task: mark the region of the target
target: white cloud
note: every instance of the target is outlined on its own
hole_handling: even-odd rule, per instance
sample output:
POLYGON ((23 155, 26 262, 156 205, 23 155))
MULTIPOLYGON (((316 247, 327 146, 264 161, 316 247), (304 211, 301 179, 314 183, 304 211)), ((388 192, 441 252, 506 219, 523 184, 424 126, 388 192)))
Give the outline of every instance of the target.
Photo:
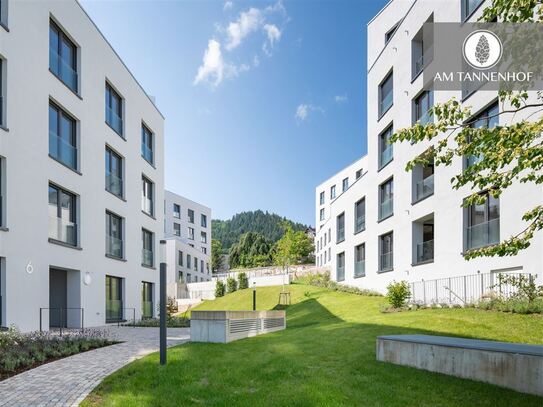
POLYGON ((316 106, 309 104, 301 104, 297 106, 295 115, 295 119, 296 119, 298 123, 300 123, 306 120, 311 112, 317 111, 323 114, 324 114, 324 109, 318 106, 316 106))
POLYGON ((225 1, 223 8, 223 10, 227 10, 232 8, 233 6, 233 2, 231 1, 225 1))
POLYGON ((238 20, 229 24, 227 30, 228 41, 225 47, 227 50, 231 50, 239 46, 245 37, 246 37, 252 32, 257 31, 262 24, 263 20, 262 14, 260 10, 255 8, 252 8, 247 11, 240 14, 238 20))
POLYGON ((336 95, 334 98, 335 102, 338 104, 346 103, 348 100, 348 99, 347 95, 336 95))
POLYGON ((222 82, 224 75, 224 62, 221 50, 221 44, 215 38, 208 41, 208 46, 204 54, 202 65, 198 69, 197 75, 194 80, 193 84, 196 85, 202 82, 207 82, 213 86, 217 86, 222 82))
POLYGON ((268 39, 271 45, 272 46, 273 46, 275 42, 280 40, 281 36, 281 32, 276 25, 272 24, 265 24, 264 27, 263 27, 267 34, 268 39))

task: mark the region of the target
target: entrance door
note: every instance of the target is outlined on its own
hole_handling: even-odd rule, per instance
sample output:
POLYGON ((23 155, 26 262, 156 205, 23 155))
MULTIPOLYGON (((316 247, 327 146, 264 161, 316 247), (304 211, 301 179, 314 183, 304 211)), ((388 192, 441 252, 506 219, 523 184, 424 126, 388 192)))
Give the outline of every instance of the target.
POLYGON ((59 326, 66 327, 66 313, 65 309, 67 308, 67 274, 66 270, 55 269, 51 268, 49 272, 50 273, 49 286, 49 323, 50 327, 61 327, 59 326), (63 310, 62 320, 60 309, 63 310))

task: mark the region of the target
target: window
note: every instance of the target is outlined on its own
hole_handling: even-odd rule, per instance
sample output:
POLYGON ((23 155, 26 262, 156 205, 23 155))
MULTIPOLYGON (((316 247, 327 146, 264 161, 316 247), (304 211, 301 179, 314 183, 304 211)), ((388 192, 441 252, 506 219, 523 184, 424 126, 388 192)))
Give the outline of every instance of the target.
POLYGON ((393 212, 393 180, 392 178, 379 186, 379 220, 382 220, 390 216, 392 216, 393 212))
POLYGON ((194 270, 197 271, 198 271, 198 258, 194 257, 194 270))
MULTIPOLYGON (((3 82, 4 84, 4 78, 6 67, 6 62, 2 59, 0 57, 0 126, 4 126, 6 125, 5 118, 5 100, 4 87, 3 82)), ((1 8, 3 3, 1 5, 0 3, 0 8, 1 8)))
POLYGON ((191 278, 191 274, 189 273, 187 273, 187 283, 191 283, 192 279, 191 278))
POLYGON ((183 282, 183 272, 180 270, 178 270, 178 280, 179 282, 183 282))
POLYGON ((116 91, 106 82, 105 103, 106 123, 116 132, 121 136, 123 135, 123 124, 122 99, 116 91))
POLYGON ((50 102, 49 107, 49 155, 56 160, 60 162, 73 170, 77 170, 77 152, 76 129, 76 121, 64 111, 54 104, 50 102))
POLYGON ((150 267, 153 267, 154 263, 153 248, 153 233, 147 230, 142 229, 142 265, 150 267))
POLYGON ((411 76, 413 82, 431 61, 433 57, 433 27, 434 17, 432 13, 420 29, 414 36, 411 42, 411 57, 412 68, 411 76))
POLYGON ((393 269, 393 233, 391 232, 386 234, 379 237, 379 271, 389 271, 393 269))
POLYGON ((152 132, 144 125, 142 123, 142 130, 141 151, 142 157, 151 164, 155 163, 154 162, 153 145, 153 140, 154 136, 152 132))
MULTIPOLYGON (((498 115, 499 111, 499 106, 497 102, 481 112, 471 120, 470 126, 473 128, 480 128, 484 127, 489 128, 493 128, 499 124, 499 119, 498 115)), ((478 163, 483 157, 481 156, 468 156, 465 160, 466 167, 469 167, 478 163)))
POLYGON ((465 247, 466 250, 475 249, 499 243, 500 239, 500 227, 499 223, 500 212, 499 199, 492 197, 489 193, 485 193, 486 197, 486 201, 480 205, 472 205, 465 209, 466 228, 465 233, 466 242, 465 247))
POLYGON ((106 145, 105 154, 105 176, 106 190, 119 197, 123 197, 123 161, 122 157, 108 147, 106 145))
POLYGON ((339 281, 344 281, 345 279, 345 254, 344 252, 337 254, 336 269, 336 280, 339 281))
POLYGON ((434 257, 434 221, 433 214, 427 216, 424 218, 413 223, 413 241, 416 246, 414 252, 415 256, 413 260, 413 264, 420 264, 433 261, 434 257))
POLYGON ((194 240, 194 228, 190 227, 188 227, 188 239, 193 240, 194 240))
POLYGON ((148 179, 144 176, 142 176, 142 211, 146 213, 151 216, 155 215, 154 214, 154 184, 148 179))
POLYGON ((462 21, 463 21, 470 17, 473 12, 482 4, 484 0, 462 0, 461 9, 462 7, 462 21))
POLYGON ((173 225, 174 229, 174 235, 177 236, 181 236, 181 225, 179 223, 175 223, 175 221, 173 225))
POLYGON ((183 255, 183 251, 178 251, 178 265, 182 267, 183 267, 184 263, 183 255))
POLYGON ((6 162, 4 158, 0 156, 0 227, 7 227, 6 214, 6 204, 5 206, 6 198, 6 179, 7 181, 6 172, 6 167, 5 169, 6 162))
POLYGON ((381 83, 378 90, 379 106, 378 116, 381 117, 388 111, 393 104, 393 72, 391 71, 385 78, 381 83))
POLYGON ((204 265, 204 261, 202 260, 200 260, 200 270, 203 274, 205 272, 204 265))
POLYGON ((358 180, 362 175, 362 169, 360 169, 356 171, 355 179, 358 180))
POLYGON ((153 283, 147 282, 142 282, 142 318, 144 319, 153 317, 153 283))
POLYGON ((354 277, 356 278, 365 276, 365 243, 358 245, 355 248, 355 258, 354 277))
POLYGON ((201 214, 201 227, 202 227, 206 228, 207 226, 207 216, 203 214, 201 214))
POLYGON ((206 244, 207 242, 207 236, 206 232, 201 232, 201 243, 202 243, 206 244))
POLYGON ((189 223, 193 223, 194 225, 194 211, 190 209, 189 208, 187 212, 188 216, 188 221, 189 223))
POLYGON ((180 205, 174 203, 173 206, 173 216, 176 218, 180 218, 181 215, 180 214, 181 210, 180 205))
POLYGON ((187 254, 187 260, 186 258, 187 268, 190 269, 191 269, 192 265, 191 267, 191 255, 189 254, 187 254))
POLYGON ((342 180, 342 192, 344 192, 348 189, 349 185, 349 181, 348 178, 346 178, 342 180))
POLYGON ((330 244, 331 240, 331 228, 329 228, 328 233, 328 241, 330 244))
POLYGON ((396 23, 394 26, 385 33, 385 45, 389 42, 396 30, 399 24, 400 23, 396 23))
POLYGON ((202 245, 201 250, 203 254, 207 254, 207 248, 203 246, 202 245))
POLYGON ((427 197, 432 195, 434 192, 434 166, 433 162, 425 166, 419 165, 413 168, 412 173, 414 185, 414 190, 413 203, 417 202, 427 197))
POLYGON ((417 122, 424 126, 425 125, 433 121, 433 115, 431 115, 429 111, 433 105, 433 92, 429 91, 423 91, 420 95, 415 98, 413 104, 413 124, 417 123, 417 122))
POLYGON ((324 238, 324 246, 326 246, 327 242, 327 234, 325 231, 324 238))
POLYGON ((365 229, 365 198, 361 199, 355 203, 355 233, 359 233, 365 229))
POLYGON ((123 219, 120 217, 110 212, 106 212, 106 255, 117 258, 123 258, 123 219))
MULTIPOLYGON (((0 0, 0 25, 5 26, 3 27, 7 29, 7 15, 8 1, 6 0, 0 0)), ((1 320, 1 314, 0 316, 0 322, 1 320)), ((2 326, 1 323, 0 326, 2 326)))
POLYGON ((72 246, 77 246, 78 236, 76 213, 76 196, 73 194, 54 185, 50 184, 48 189, 49 201, 49 238, 53 240, 65 243, 72 246))
POLYGON ((325 211, 323 207, 321 210, 320 208, 320 221, 323 221, 325 217, 325 211))
POLYGON ((393 146, 390 142, 390 139, 393 133, 393 126, 391 125, 383 131, 379 136, 379 167, 381 168, 393 160, 393 146))
POLYGON ((122 278, 115 277, 106 275, 106 323, 111 322, 115 322, 123 320, 123 284, 122 278))
POLYGON ((325 194, 323 190, 321 193, 320 191, 320 205, 324 205, 325 201, 325 194))
POLYGON ((336 195, 336 187, 335 185, 331 187, 330 192, 330 199, 335 199, 336 195))
POLYGON ((51 21, 50 26, 49 51, 49 67, 52 73, 56 76, 67 86, 76 93, 78 92, 77 61, 77 49, 75 45, 55 23, 51 21))
POLYGON ((345 214, 343 213, 338 216, 337 217, 336 223, 337 231, 337 243, 341 242, 345 240, 345 214))

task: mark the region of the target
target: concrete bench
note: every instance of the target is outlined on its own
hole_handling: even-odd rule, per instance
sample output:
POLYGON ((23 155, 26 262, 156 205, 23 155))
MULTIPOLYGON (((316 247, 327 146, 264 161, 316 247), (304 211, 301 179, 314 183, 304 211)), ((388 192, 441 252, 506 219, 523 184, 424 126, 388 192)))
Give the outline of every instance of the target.
POLYGON ((377 360, 421 369, 489 383, 508 388, 521 392, 543 396, 543 346, 469 339, 439 336, 423 335, 391 335, 377 337, 377 360))

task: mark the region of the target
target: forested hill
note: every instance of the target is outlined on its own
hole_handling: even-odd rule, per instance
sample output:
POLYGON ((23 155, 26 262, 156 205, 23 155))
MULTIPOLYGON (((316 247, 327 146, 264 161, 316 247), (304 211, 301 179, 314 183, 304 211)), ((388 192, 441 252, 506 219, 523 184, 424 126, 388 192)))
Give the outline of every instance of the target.
POLYGON ((274 243, 282 237, 283 231, 281 224, 284 220, 290 223, 294 231, 304 230, 308 227, 300 223, 296 223, 278 215, 258 210, 256 211, 244 212, 234 215, 230 220, 212 220, 212 237, 221 241, 224 250, 228 250, 234 243, 238 242, 241 235, 247 232, 256 232, 261 234, 267 239, 274 243))

